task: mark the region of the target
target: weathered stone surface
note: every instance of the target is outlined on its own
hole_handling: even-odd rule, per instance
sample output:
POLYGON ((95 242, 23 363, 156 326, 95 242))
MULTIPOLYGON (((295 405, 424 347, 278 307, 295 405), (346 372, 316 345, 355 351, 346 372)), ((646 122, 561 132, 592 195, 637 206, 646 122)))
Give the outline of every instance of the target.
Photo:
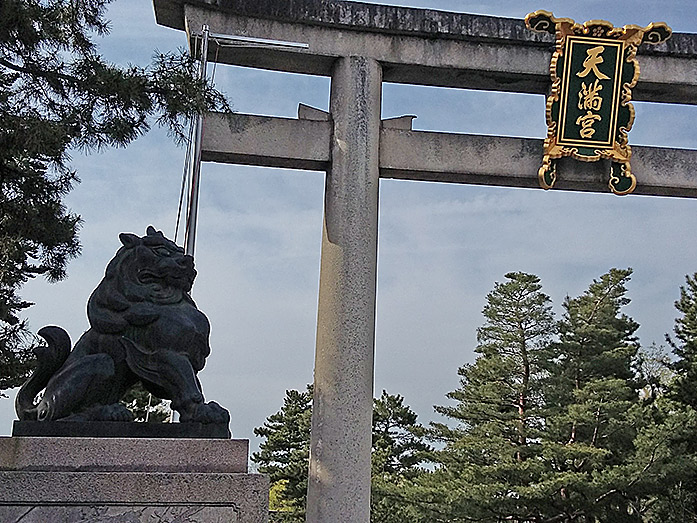
POLYGON ((0 438, 0 521, 4 523, 71 523, 75 522, 150 523, 154 521, 172 523, 266 523, 268 516, 268 480, 265 476, 246 473, 248 441, 241 440, 65 438, 0 438))
MULTIPOLYGON (((382 130, 380 154, 381 177, 402 179, 517 187, 539 188, 537 174, 542 158, 543 140, 537 139, 410 131, 382 130)), ((638 146, 632 146, 631 170, 637 178, 637 186, 633 194, 662 196, 697 197, 697 173, 693 167, 697 162, 697 151, 692 150, 638 146)), ((580 162, 566 157, 558 164, 558 179, 554 189, 608 193, 610 162, 580 162)))
POLYGON ((326 177, 324 221, 320 280, 307 513, 307 520, 313 522, 352 523, 368 523, 370 518, 370 472, 374 334, 376 287, 380 117, 381 99, 381 68, 374 60, 352 57, 339 60, 332 77, 330 108, 334 125, 331 145, 332 166, 326 177))
MULTIPOLYGON (((268 496, 268 482, 264 476, 253 474, 199 473, 94 472, 62 472, 0 471, 0 498, 3 504, 78 504, 82 505, 111 504, 173 505, 188 504, 228 504, 258 512, 262 511, 256 507, 268 496)), ((268 509, 265 502, 261 508, 268 509)))
MULTIPOLYGON (((204 22, 216 33, 308 43, 309 49, 283 49, 210 46, 209 59, 225 63, 299 73, 330 75, 333 61, 340 56, 364 56, 382 62, 384 81, 451 87, 545 94, 550 86, 549 65, 553 44, 552 36, 525 30, 523 20, 351 2, 306 0, 290 2, 283 0, 193 0, 185 3, 179 0, 154 0, 158 23, 181 29, 187 24, 193 38, 204 22)), ((697 34, 675 34, 666 43, 656 46, 641 46, 639 50, 642 75, 632 94, 635 100, 695 104, 697 100, 697 34)))
POLYGON ((117 438, 78 438, 64 437, 58 438, 36 437, 0 437, 0 470, 11 471, 56 471, 91 472, 104 471, 137 472, 194 472, 247 473, 248 440, 230 440, 117 438))
POLYGON ((330 121, 330 117, 329 112, 301 103, 299 103, 297 117, 301 120, 326 121, 330 121))
POLYGON ((245 474, 215 474, 116 472, 0 472, 0 522, 34 521, 43 523, 89 521, 93 523, 102 521, 132 523, 150 523, 155 512, 170 517, 165 522, 209 523, 221 521, 252 523, 265 523, 268 517, 268 481, 264 476, 245 474), (29 514, 35 519, 26 519, 29 514))
POLYGON ((202 144, 202 161, 225 162, 228 151, 232 150, 236 151, 236 163, 301 169, 324 170, 328 167, 331 129, 331 122, 307 119, 298 120, 292 119, 234 114, 228 115, 218 113, 205 117, 202 144))
MULTIPOLYGON (((205 7, 240 16, 339 28, 343 27, 368 32, 383 32, 391 34, 415 34, 441 38, 512 41, 518 44, 536 45, 553 44, 553 35, 534 33, 526 29, 523 20, 510 18, 377 4, 331 0, 295 0, 291 2, 284 0, 185 0, 154 0, 157 23, 177 29, 184 30, 184 4, 205 7)), ((669 41, 659 46, 642 46, 641 52, 656 54, 697 55, 697 35, 676 32, 669 41)), ((560 11, 557 16, 566 16, 560 11)))
MULTIPOLYGON (((534 188, 539 188, 537 173, 541 164, 543 141, 538 139, 416 131, 393 128, 390 121, 383 120, 380 135, 380 177, 384 178, 534 188)), ((324 124, 328 122, 313 122, 238 114, 230 115, 229 119, 242 121, 234 134, 226 130, 225 117, 210 112, 205 118, 212 128, 221 129, 217 137, 203 137, 204 159, 226 163, 248 163, 253 156, 255 165, 295 168, 307 164, 313 169, 329 169, 331 132, 326 128, 315 127, 311 133, 305 135, 313 140, 303 140, 303 133, 309 128, 304 124, 324 124), (265 136, 255 142, 261 127, 265 136), (253 125, 257 120, 263 120, 263 126, 253 125)), ((632 169, 638 180, 634 194, 685 197, 697 197, 697 151, 682 149, 632 146, 632 169)), ((607 162, 581 162, 569 160, 559 163, 559 179, 554 189, 606 193, 610 166, 607 162)))
POLYGON ((153 522, 172 523, 178 522, 185 523, 237 523, 242 521, 239 509, 235 506, 221 507, 215 507, 194 505, 170 506, 140 506, 136 505, 126 506, 93 505, 89 506, 72 506, 54 507, 38 506, 4 507, 0 506, 0 519, 5 523, 127 523, 153 522))

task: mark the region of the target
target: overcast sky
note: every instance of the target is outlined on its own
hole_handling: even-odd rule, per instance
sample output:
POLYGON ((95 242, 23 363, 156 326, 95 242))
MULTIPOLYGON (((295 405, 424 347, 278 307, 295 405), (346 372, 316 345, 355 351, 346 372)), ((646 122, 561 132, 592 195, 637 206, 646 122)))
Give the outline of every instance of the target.
MULTIPOLYGON (((458 386, 457 367, 472 360, 485 296, 506 272, 519 270, 538 274, 559 315, 564 298, 582 293, 591 281, 613 267, 634 268, 627 311, 640 325, 641 344, 662 343, 665 333, 673 330, 674 304, 686 274, 697 272, 697 202, 681 199, 578 193, 385 180, 380 185, 379 247, 375 390, 402 394, 424 423, 434 418, 432 405, 446 403, 445 394, 458 386)), ((233 436, 255 439, 251 431, 279 408, 286 388, 301 388, 312 381, 316 323, 324 180, 324 173, 210 164, 203 164, 196 260, 198 275, 192 295, 212 323, 212 354, 200 376, 206 396, 231 410, 233 436)), ((118 233, 126 231, 143 235, 150 224, 173 237, 185 152, 173 144, 163 130, 155 130, 126 148, 88 155, 75 151, 73 163, 83 181, 67 198, 68 206, 83 217, 83 255, 70 264, 68 280, 52 285, 38 279, 24 287, 23 296, 37 304, 26 313, 34 332, 47 323, 64 326, 75 341, 88 325, 84 306, 119 246, 118 233)), ((544 97, 384 84, 383 118, 415 113, 414 129, 531 137, 545 136, 544 97)), ((604 18, 619 26, 665 21, 677 32, 697 32, 697 21, 693 1, 535 1, 406 0, 377 2, 519 18, 540 8, 577 21, 604 18)), ((214 78, 239 112, 294 117, 299 102, 328 110, 329 79, 218 65, 214 78)), ((112 33, 101 42, 101 52, 113 62, 146 65, 154 49, 165 51, 186 45, 184 33, 156 26, 151 4, 144 0, 116 0, 109 11, 112 33)), ((697 148, 695 107, 636 103, 637 119, 629 137, 631 144, 697 148)), ((11 399, 0 399, 0 434, 9 434, 14 413, 11 399)))

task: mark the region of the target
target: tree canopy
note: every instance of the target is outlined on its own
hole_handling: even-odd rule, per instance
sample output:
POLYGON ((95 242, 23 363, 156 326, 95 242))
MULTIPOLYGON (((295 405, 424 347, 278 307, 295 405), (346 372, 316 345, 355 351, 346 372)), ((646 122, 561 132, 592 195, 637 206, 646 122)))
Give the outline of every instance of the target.
MULTIPOLYGON (((400 491, 400 485, 408 478, 414 478, 422 472, 420 466, 429 447, 425 442, 417 420, 417 416, 399 395, 391 395, 383 391, 381 397, 374 399, 373 409, 371 522, 384 523, 419 522, 420 514, 411 504, 405 503, 400 491)), ((255 429, 255 434, 266 439, 260 444, 260 450, 252 455, 251 460, 259 465, 259 471, 269 475, 271 482, 270 503, 271 521, 287 523, 302 522, 305 518, 305 512, 311 427, 312 386, 308 385, 305 391, 287 390, 281 409, 276 413, 269 416, 263 426, 255 429)))
POLYGON ((148 66, 122 66, 105 61, 97 51, 96 39, 108 35, 109 26, 105 16, 110 0, 2 0, 0 7, 0 355, 22 352, 16 365, 2 368, 17 373, 3 378, 2 386, 13 386, 22 378, 31 343, 20 315, 31 303, 21 298, 19 292, 23 284, 41 274, 51 282, 65 278, 68 262, 80 253, 79 239, 80 216, 65 207, 63 198, 79 180, 76 172, 69 167, 71 151, 124 146, 149 130, 152 124, 166 126, 175 139, 183 139, 187 120, 204 109, 228 109, 226 99, 207 82, 201 82, 196 73, 196 60, 182 52, 157 54, 148 66))
MULTIPOLYGON (((384 523, 419 522, 440 523, 697 523, 697 411, 694 404, 697 370, 697 275, 688 278, 675 305, 679 313, 672 338, 667 337, 676 358, 671 360, 662 346, 640 347, 636 332, 640 325, 626 314, 631 269, 612 269, 593 281, 581 295, 564 299, 561 318, 555 319, 550 298, 536 275, 511 271, 486 297, 482 325, 477 331, 476 359, 459 367, 460 387, 446 395, 451 403, 434 407, 446 420, 422 427, 401 396, 384 393, 374 401, 373 426, 371 521, 384 523)), ((276 521, 303 521, 310 430, 311 392, 288 391, 282 408, 256 433, 267 438, 253 458, 272 478, 272 505, 276 521)))

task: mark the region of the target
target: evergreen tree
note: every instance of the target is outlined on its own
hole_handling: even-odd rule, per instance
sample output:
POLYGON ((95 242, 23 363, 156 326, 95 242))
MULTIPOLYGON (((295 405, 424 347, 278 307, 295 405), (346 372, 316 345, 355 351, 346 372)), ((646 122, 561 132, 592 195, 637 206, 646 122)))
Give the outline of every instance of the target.
POLYGON ((574 516, 586 521, 641 521, 641 504, 638 492, 641 477, 630 473, 629 465, 634 459, 634 441, 643 413, 633 366, 639 346, 634 334, 639 325, 620 311, 628 302, 626 285, 631 275, 631 270, 612 269, 597 280, 579 297, 564 301, 565 314, 559 325, 560 340, 551 346, 555 356, 548 368, 550 374, 545 390, 547 409, 545 440, 545 457, 551 468, 550 473, 559 480, 555 504, 570 522, 574 516))
POLYGON ((422 515, 417 509, 404 495, 404 487, 407 481, 412 481, 425 472, 419 467, 425 458, 425 453, 431 449, 424 439, 422 428, 417 422, 417 414, 408 406, 404 404, 404 398, 399 395, 391 395, 383 390, 380 398, 375 399, 373 411, 371 502, 371 521, 378 523, 417 523, 422 520, 422 515))
POLYGON ((34 366, 34 359, 31 349, 35 341, 25 328, 24 321, 14 325, 0 324, 0 339, 4 339, 6 343, 0 343, 0 388, 0 398, 9 396, 2 391, 21 386, 28 378, 34 366))
POLYGON ((662 397, 667 390, 674 377, 671 359, 664 346, 658 345, 654 342, 647 348, 641 347, 637 354, 636 365, 635 364, 638 382, 641 387, 640 396, 650 400, 662 397))
MULTIPOLYGON (((174 136, 182 138, 186 120, 204 109, 228 108, 224 98, 195 74, 195 60, 183 53, 158 55, 148 67, 122 67, 106 62, 98 53, 94 38, 107 35, 108 23, 104 16, 109 0, 1 0, 0 5, 0 351, 22 361, 30 358, 30 344, 25 342, 25 325, 18 316, 32 304, 20 298, 19 290, 30 279, 43 274, 50 282, 65 278, 67 262, 80 252, 78 233, 81 218, 64 207, 63 198, 79 180, 69 165, 69 153, 76 149, 98 149, 109 146, 124 146, 148 130, 152 122, 168 127, 174 136)), ((16 367, 2 367, 2 383, 12 383, 23 374, 8 375, 16 367)))
MULTIPOLYGON (((419 431, 423 428, 417 423, 417 416, 403 401, 400 395, 390 395, 383 391, 381 397, 374 400, 373 424, 371 521, 378 523, 402 523, 406 521, 417 523, 421 520, 416 508, 406 501, 402 491, 403 483, 407 478, 412 479, 422 472, 418 465, 425 459, 422 453, 428 449, 419 431)), ((304 521, 309 460, 312 399, 312 386, 308 385, 305 393, 288 389, 280 411, 268 417, 263 426, 255 429, 255 435, 267 438, 260 445, 260 450, 252 455, 252 461, 259 465, 259 471, 269 475, 271 480, 270 503, 271 521, 287 523, 304 521)))
POLYGON ((432 424, 431 435, 445 446, 434 454, 435 470, 412 483, 410 491, 433 521, 452 522, 467 521, 529 523, 615 523, 643 521, 658 493, 666 492, 672 458, 676 455, 667 436, 660 437, 651 395, 640 397, 636 373, 638 344, 634 334, 639 325, 621 311, 628 301, 625 288, 632 271, 613 269, 593 282, 582 296, 564 301, 565 316, 554 326, 548 297, 542 293, 537 277, 521 273, 507 274, 507 283, 497 283, 487 298, 484 326, 478 330, 477 361, 460 368, 461 386, 449 395, 456 405, 435 408, 457 425, 432 424))
POLYGON ((417 415, 409 406, 404 404, 404 398, 400 395, 390 395, 384 389, 380 398, 374 399, 372 429, 372 463, 373 477, 380 475, 385 475, 389 476, 400 475, 410 476, 418 471, 417 467, 423 460, 423 452, 429 450, 429 446, 425 443, 418 431, 417 415))
POLYGON ((627 476, 641 479, 636 482, 642 493, 641 505, 642 523, 697 523, 697 446, 694 441, 697 430, 697 411, 691 407, 675 402, 667 394, 658 397, 651 407, 651 418, 641 429, 635 441, 635 458, 628 468, 627 476))
POLYGON ((129 389, 120 401, 124 405, 134 414, 134 421, 141 422, 161 423, 167 421, 170 417, 172 413, 171 409, 166 401, 150 394, 143 386, 141 382, 139 382, 129 389))
POLYGON ((697 273, 691 277, 686 277, 686 285, 680 287, 680 299, 675 302, 675 307, 682 315, 676 319, 674 331, 677 342, 667 335, 667 340, 677 358, 673 366, 675 378, 671 385, 671 395, 677 402, 697 408, 697 280, 697 273))
POLYGON ((432 424, 431 436, 446 446, 433 455, 438 468, 418 482, 416 489, 430 511, 432 521, 536 521, 537 510, 531 485, 540 480, 540 437, 544 427, 541 382, 544 377, 543 364, 547 357, 547 348, 555 327, 549 297, 542 292, 539 277, 515 271, 505 275, 507 282, 497 284, 487 296, 483 314, 486 322, 477 332, 476 362, 459 368, 460 387, 447 395, 456 405, 436 407, 436 411, 458 423, 454 428, 441 424, 432 424))
POLYGON ((686 277, 686 284, 680 288, 680 299, 674 303, 680 315, 676 320, 674 330, 675 339, 666 335, 667 340, 677 358, 671 366, 675 377, 668 384, 666 396, 661 403, 656 419, 656 428, 654 432, 664 438, 668 437, 670 442, 670 454, 664 461, 666 462, 663 485, 665 489, 660 495, 654 498, 655 503, 650 510, 651 522, 672 523, 697 523, 697 348, 697 274, 686 277))
POLYGON ((274 504, 270 504, 271 522, 304 522, 308 474, 312 399, 312 386, 308 385, 306 391, 287 390, 282 407, 278 412, 268 417, 263 426, 254 429, 255 435, 266 438, 260 445, 260 450, 252 455, 251 460, 259 465, 259 471, 270 476, 274 504))

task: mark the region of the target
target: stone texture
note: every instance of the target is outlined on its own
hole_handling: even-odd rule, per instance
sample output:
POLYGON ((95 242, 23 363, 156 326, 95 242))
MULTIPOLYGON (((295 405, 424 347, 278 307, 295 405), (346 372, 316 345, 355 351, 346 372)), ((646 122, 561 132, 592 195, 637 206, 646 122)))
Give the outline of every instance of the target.
POLYGON ((0 473, 0 500, 7 505, 40 505, 45 504, 68 505, 72 504, 87 505, 101 504, 105 505, 122 504, 147 505, 214 504, 228 504, 236 506, 241 510, 253 510, 256 514, 268 509, 267 503, 260 503, 268 498, 268 482, 264 476, 255 474, 197 473, 93 472, 31 472, 5 471, 0 473))
MULTIPOLYGON (((154 0, 157 23, 184 30, 184 3, 213 8, 225 13, 254 18, 292 22, 331 27, 342 27, 369 32, 381 32, 400 35, 415 34, 440 38, 512 41, 518 44, 538 45, 554 43, 552 35, 534 33, 526 29, 523 20, 518 19, 435 10, 336 0, 295 0, 291 2, 284 0, 185 0, 154 0)), ((697 55, 697 34, 676 33, 669 41, 658 46, 644 46, 640 51, 654 54, 697 55)), ((567 16, 562 12, 557 12, 558 17, 567 16)), ((586 20, 576 20, 581 23, 586 20)))
POLYGON ((381 68, 376 61, 357 57, 338 60, 332 79, 330 107, 334 125, 332 139, 332 164, 326 178, 325 207, 320 278, 317 336, 307 511, 307 522, 368 523, 370 516, 370 470, 374 335, 376 287, 380 112, 381 102, 381 68))
MULTIPOLYGON (((543 140, 537 139, 410 131, 382 130, 380 152, 381 177, 388 178, 515 187, 539 188, 537 175, 543 152, 543 140)), ((637 186, 633 194, 697 198, 697 173, 693 167, 697 162, 697 151, 692 150, 639 146, 632 146, 631 168, 637 179, 637 186)), ((582 162, 566 158, 558 164, 558 180, 553 189, 607 193, 610 168, 608 161, 582 162)))
POLYGON ((5 523, 136 523, 145 522, 172 523, 236 523, 242 521, 240 511, 235 507, 211 507, 195 505, 169 506, 124 506, 92 505, 90 506, 75 506, 53 507, 38 506, 16 507, 0 507, 0 519, 5 523))
POLYGON ((0 438, 0 521, 4 523, 71 523, 76 522, 107 523, 226 523, 230 522, 265 523, 268 518, 268 480, 265 476, 245 473, 248 447, 247 440, 235 440, 84 438, 32 438, 0 438))
MULTIPOLYGON (((181 29, 187 24, 193 39, 204 22, 216 33, 307 43, 310 50, 211 46, 208 59, 230 64, 308 74, 331 75, 334 60, 342 56, 362 56, 374 59, 384 64, 384 81, 463 88, 546 94, 550 86, 549 67, 553 43, 551 36, 526 30, 522 20, 350 2, 304 0, 291 2, 284 0, 190 0, 154 0, 157 23, 181 29)), ((641 77, 633 92, 634 100, 697 104, 697 34, 676 34, 665 43, 657 46, 643 46, 639 49, 641 77)))
POLYGON ((528 32, 521 20, 500 17, 476 15, 438 10, 332 0, 295 0, 291 2, 284 0, 189 0, 154 0, 157 23, 177 29, 184 30, 184 4, 209 7, 227 14, 256 18, 304 23, 310 25, 340 27, 395 34, 418 34, 453 38, 474 37, 482 39, 513 40, 527 42, 554 42, 551 36, 528 32))
POLYGON ((0 471, 60 471, 91 472, 101 471, 158 472, 190 472, 247 473, 248 440, 159 439, 129 438, 88 438, 0 437, 0 471))
MULTIPOLYGON (((382 121, 379 152, 381 178, 533 188, 539 188, 537 173, 541 164, 543 140, 538 139, 415 131, 409 130, 411 116, 382 121), (396 129, 397 122, 402 123, 405 129, 396 129)), ((232 114, 228 119, 242 121, 232 139, 223 127, 221 137, 204 139, 204 156, 226 163, 250 163, 254 157, 254 165, 294 168, 305 165, 313 169, 329 165, 331 133, 329 127, 318 132, 319 127, 306 134, 306 121, 239 114, 232 114), (265 137, 257 141, 258 127, 250 123, 262 118, 265 137)), ((697 174, 693 166, 697 164, 697 151, 681 149, 639 146, 632 146, 632 169, 637 178, 637 187, 633 194, 682 197, 697 197, 697 174)), ((562 161, 559 165, 559 179, 554 189, 608 193, 609 166, 607 162, 562 161)), ((208 113, 206 120, 221 126, 222 116, 208 113)), ((309 122, 313 124, 324 124, 328 122, 309 122)))
POLYGON ((202 143, 202 161, 226 162, 228 150, 235 150, 235 164, 265 165, 298 169, 325 170, 329 167, 331 122, 306 119, 299 120, 284 118, 233 114, 209 113, 205 115, 202 143))
POLYGON ((299 103, 297 115, 298 119, 302 120, 325 121, 329 121, 331 120, 329 112, 301 103, 299 103))

